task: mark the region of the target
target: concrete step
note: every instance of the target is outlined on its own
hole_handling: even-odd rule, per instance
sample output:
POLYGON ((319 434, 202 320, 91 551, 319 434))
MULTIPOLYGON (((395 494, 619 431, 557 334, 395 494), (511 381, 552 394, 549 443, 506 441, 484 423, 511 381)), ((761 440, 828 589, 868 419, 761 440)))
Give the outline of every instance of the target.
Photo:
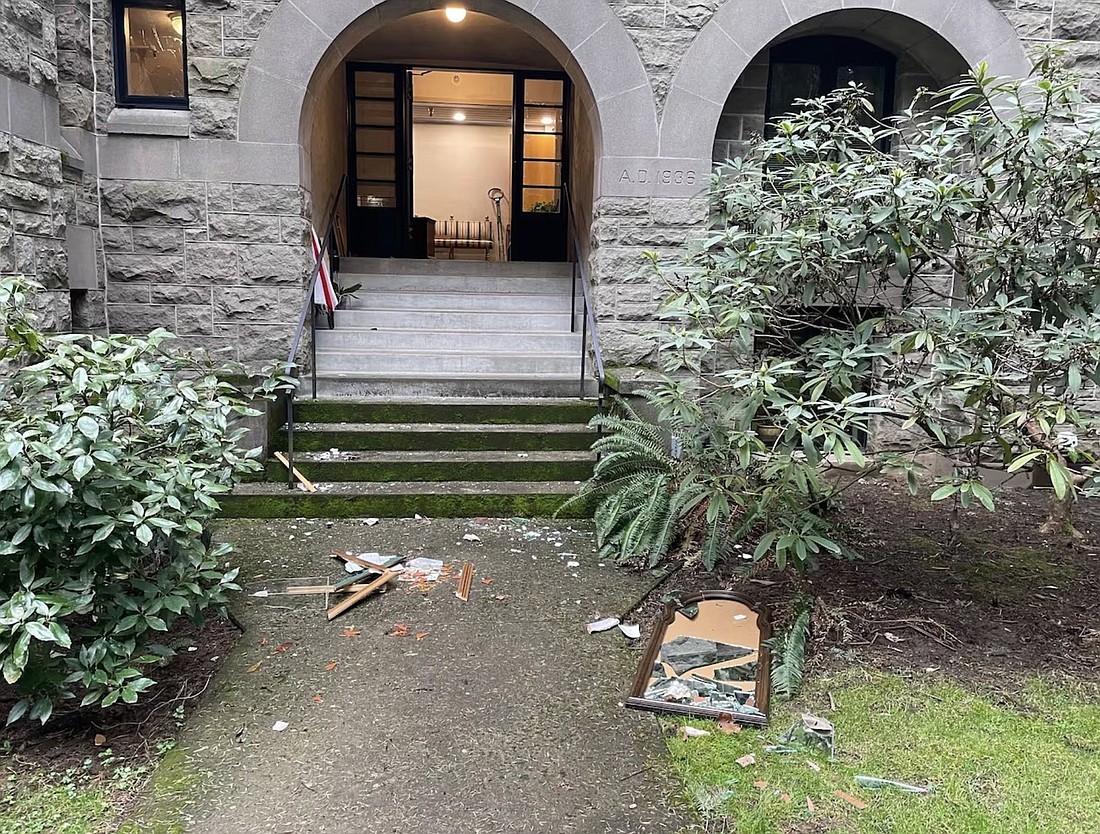
POLYGON ((431 329, 473 331, 506 331, 570 332, 572 319, 567 307, 559 311, 525 311, 515 310, 500 312, 490 309, 468 310, 412 310, 405 307, 381 309, 376 307, 369 310, 337 310, 335 314, 336 329, 431 329))
MULTIPOLYGON (((581 397, 582 389, 578 366, 574 372, 566 375, 515 376, 511 375, 473 374, 373 373, 367 370, 352 373, 330 374, 318 373, 317 394, 321 398, 398 400, 445 398, 474 398, 495 399, 512 397, 535 398, 552 398, 581 397)), ((589 378, 584 381, 583 395, 588 398, 597 397, 596 381, 589 378)), ((307 374, 303 379, 302 400, 310 396, 310 379, 307 374)))
MULTIPOLYGON (((317 484, 318 493, 307 493, 282 483, 243 483, 229 495, 219 498, 223 516, 241 518, 320 518, 411 517, 417 514, 428 517, 550 517, 581 488, 573 482, 491 482, 468 482, 426 483, 420 482, 356 483, 338 482, 317 484)), ((562 517, 582 518, 591 516, 591 506, 579 501, 562 511, 562 517)))
POLYGON ((452 292, 432 291, 412 291, 372 290, 362 289, 355 298, 348 299, 345 306, 347 310, 396 310, 474 312, 569 313, 574 302, 569 294, 530 294, 499 292, 456 291, 452 292))
MULTIPOLYGON (((426 452, 335 452, 295 453, 294 466, 312 482, 368 482, 411 481, 426 482, 468 481, 583 481, 591 476, 595 460, 594 453, 579 451, 549 452, 515 452, 499 451, 477 452, 436 451, 426 452)), ((287 469, 280 461, 273 459, 266 462, 266 477, 269 482, 287 481, 287 469)))
POLYGON ((505 374, 514 376, 567 375, 576 368, 579 375, 580 355, 571 353, 552 354, 540 353, 511 353, 503 351, 474 353, 465 351, 359 350, 344 349, 335 351, 321 350, 316 351, 316 365, 319 373, 327 374, 345 372, 369 371, 373 373, 402 372, 429 375, 452 374, 505 374))
POLYGON ((463 261, 446 259, 394 259, 372 258, 341 258, 340 271, 359 275, 463 277, 486 277, 502 279, 537 278, 564 278, 572 276, 572 263, 534 262, 463 261))
POLYGON ((448 274, 393 274, 355 273, 342 269, 339 274, 340 285, 346 286, 361 284, 361 289, 357 291, 359 296, 381 291, 396 292, 461 292, 572 296, 573 278, 571 274, 538 276, 530 275, 448 274))
POLYGON ((342 328, 333 330, 318 330, 316 336, 317 350, 326 351, 355 350, 462 350, 478 353, 498 351, 527 353, 572 354, 579 358, 581 346, 581 334, 568 332, 449 330, 411 329, 379 329, 342 328))
MULTIPOLYGON (((500 450, 523 451, 588 451, 597 435, 585 424, 510 424, 488 425, 451 423, 296 423, 294 436, 295 452, 324 452, 334 449, 342 451, 479 451, 500 450)), ((287 436, 284 430, 279 432, 276 441, 279 449, 286 450, 287 436)))
POLYGON ((585 423, 597 414, 597 403, 575 399, 511 399, 454 398, 416 401, 398 401, 296 400, 295 413, 297 421, 308 423, 460 423, 484 425, 521 424, 585 423))

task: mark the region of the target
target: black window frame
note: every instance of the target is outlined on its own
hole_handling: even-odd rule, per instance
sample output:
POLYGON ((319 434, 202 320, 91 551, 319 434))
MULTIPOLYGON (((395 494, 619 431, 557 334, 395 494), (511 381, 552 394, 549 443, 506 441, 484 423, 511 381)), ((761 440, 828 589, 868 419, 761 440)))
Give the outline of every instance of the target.
POLYGON ((115 70, 115 102, 117 107, 182 110, 189 110, 189 97, 187 27, 187 14, 185 0, 112 0, 113 43, 115 70), (148 9, 180 13, 182 29, 181 37, 182 51, 183 95, 179 97, 134 95, 128 91, 127 68, 128 50, 125 41, 125 14, 127 9, 148 9))
POLYGON ((874 114, 881 120, 896 114, 897 56, 889 51, 857 37, 834 35, 810 35, 783 42, 771 47, 769 59, 769 71, 765 104, 765 120, 769 125, 777 118, 786 114, 772 111, 772 94, 776 65, 809 65, 818 67, 820 76, 819 88, 814 96, 823 96, 837 89, 836 80, 839 68, 845 66, 864 66, 884 69, 883 112, 874 114))

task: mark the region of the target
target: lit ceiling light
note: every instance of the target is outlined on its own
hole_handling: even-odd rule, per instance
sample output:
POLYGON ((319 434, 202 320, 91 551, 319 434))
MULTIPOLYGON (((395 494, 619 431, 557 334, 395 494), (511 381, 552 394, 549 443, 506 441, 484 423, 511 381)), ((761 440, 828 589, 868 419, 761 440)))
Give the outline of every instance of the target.
POLYGON ((445 7, 445 13, 448 20, 453 23, 460 23, 466 18, 467 10, 463 5, 452 4, 445 7))
POLYGON ((544 125, 549 126, 554 124, 554 118, 550 116, 543 116, 540 122, 544 125))
POLYGON ((461 111, 456 111, 452 117, 454 121, 462 122, 466 120, 466 114, 461 111))
POLYGON ((171 24, 177 35, 182 35, 183 31, 183 25, 182 14, 179 12, 171 12, 168 16, 171 24))

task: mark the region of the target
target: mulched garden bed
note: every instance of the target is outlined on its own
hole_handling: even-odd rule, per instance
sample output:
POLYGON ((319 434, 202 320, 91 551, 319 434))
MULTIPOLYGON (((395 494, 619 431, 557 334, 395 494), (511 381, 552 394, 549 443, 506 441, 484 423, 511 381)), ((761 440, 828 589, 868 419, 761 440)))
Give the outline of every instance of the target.
MULTIPOLYGON (((157 754, 157 744, 176 737, 183 715, 192 713, 241 633, 229 620, 212 615, 201 629, 183 618, 163 638, 162 642, 176 649, 178 653, 163 667, 146 671, 158 684, 143 695, 137 704, 127 705, 120 702, 107 709, 92 707, 81 710, 60 705, 46 726, 24 719, 0 731, 3 759, 11 767, 30 770, 41 768, 56 772, 83 767, 86 761, 91 760, 90 772, 96 772, 106 750, 110 749, 112 765, 116 768, 120 762, 146 760, 157 754)), ((0 727, 18 697, 11 688, 0 682, 0 727)))
POLYGON ((1100 502, 1081 502, 1074 518, 1083 539, 1039 534, 1050 493, 1014 489, 999 496, 998 511, 961 511, 958 533, 952 538, 949 506, 913 496, 893 481, 863 483, 846 491, 840 516, 845 542, 862 557, 856 560, 828 559, 808 579, 729 563, 710 574, 695 564, 675 573, 648 597, 640 617, 644 625, 653 622, 668 592, 730 587, 769 604, 778 628, 790 621, 792 600, 802 591, 817 598, 807 672, 815 673, 862 663, 900 673, 934 671, 985 691, 1010 688, 1037 674, 1064 673, 1081 680, 1100 680, 1100 535, 1100 502))

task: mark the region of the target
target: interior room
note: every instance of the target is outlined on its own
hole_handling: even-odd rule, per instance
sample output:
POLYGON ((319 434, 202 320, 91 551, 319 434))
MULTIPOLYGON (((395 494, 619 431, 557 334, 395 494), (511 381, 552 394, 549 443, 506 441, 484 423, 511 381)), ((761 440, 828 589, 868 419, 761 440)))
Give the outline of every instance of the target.
POLYGON ((414 230, 422 217, 435 223, 435 237, 468 241, 464 246, 442 246, 435 249, 436 258, 506 260, 511 216, 513 135, 512 126, 513 76, 508 73, 477 72, 440 69, 413 69, 412 74, 413 102, 413 198, 414 230), (460 235, 442 235, 442 224, 449 221, 469 224, 460 235), (497 202, 490 198, 490 191, 499 197, 500 219, 496 215, 497 202))

